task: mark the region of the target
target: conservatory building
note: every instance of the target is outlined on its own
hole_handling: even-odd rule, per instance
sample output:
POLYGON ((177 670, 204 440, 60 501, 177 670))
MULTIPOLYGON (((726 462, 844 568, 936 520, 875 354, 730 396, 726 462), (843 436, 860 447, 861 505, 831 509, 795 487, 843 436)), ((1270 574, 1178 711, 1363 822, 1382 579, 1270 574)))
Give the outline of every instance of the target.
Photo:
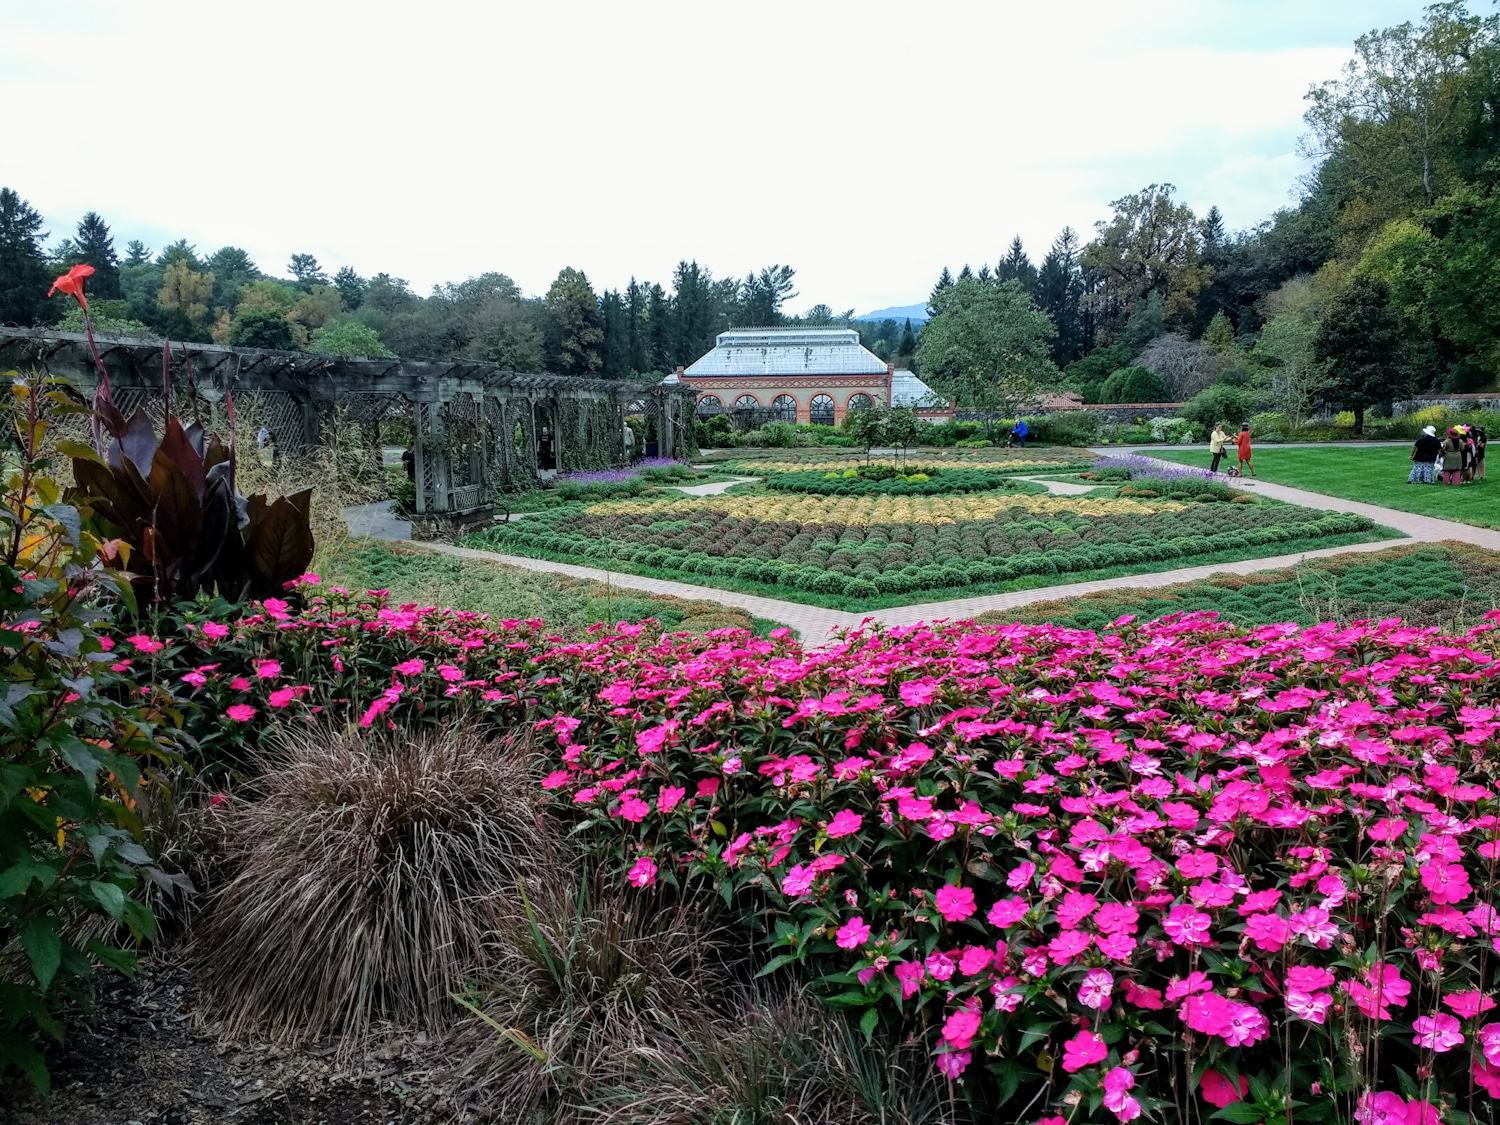
POLYGON ((667 380, 691 383, 697 394, 697 412, 700 418, 724 413, 749 418, 755 425, 772 419, 805 424, 839 425, 846 413, 875 403, 892 404, 896 369, 862 346, 854 329, 798 327, 739 329, 719 333, 714 349, 667 380))

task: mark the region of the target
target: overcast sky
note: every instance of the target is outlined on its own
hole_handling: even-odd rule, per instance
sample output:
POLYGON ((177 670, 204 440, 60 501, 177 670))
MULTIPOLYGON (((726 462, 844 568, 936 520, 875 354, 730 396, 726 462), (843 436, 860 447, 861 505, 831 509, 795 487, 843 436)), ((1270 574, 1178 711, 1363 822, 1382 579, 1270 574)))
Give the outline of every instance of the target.
POLYGON ((1171 182, 1200 214, 1217 203, 1231 227, 1249 226, 1287 203, 1306 164, 1295 154, 1307 86, 1337 73, 1357 33, 1420 16, 1415 0, 954 0, 950 2, 616 2, 225 3, 0 0, 0 184, 17 190, 45 215, 54 242, 92 208, 112 225, 118 246, 139 237, 154 249, 183 236, 203 251, 239 244, 268 272, 283 272, 291 252, 313 252, 326 267, 403 276, 418 290, 492 269, 508 273, 529 293, 543 292, 562 265, 583 268, 598 289, 624 286, 631 276, 667 283, 678 259, 695 258, 721 276, 788 261, 799 271, 794 312, 818 302, 861 311, 922 300, 942 267, 995 261, 1018 232, 1036 260, 1065 223, 1087 238, 1113 199, 1155 181, 1171 182))

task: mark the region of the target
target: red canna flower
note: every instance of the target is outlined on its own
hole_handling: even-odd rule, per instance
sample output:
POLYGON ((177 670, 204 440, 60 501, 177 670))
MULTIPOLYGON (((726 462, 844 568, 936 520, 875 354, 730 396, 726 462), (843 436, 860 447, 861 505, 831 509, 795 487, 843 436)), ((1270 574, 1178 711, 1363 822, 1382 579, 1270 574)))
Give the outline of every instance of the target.
POLYGON ((73 296, 86 311, 88 307, 84 286, 85 279, 95 272, 94 267, 87 264, 79 264, 73 266, 67 273, 57 278, 48 293, 49 297, 58 291, 73 296))

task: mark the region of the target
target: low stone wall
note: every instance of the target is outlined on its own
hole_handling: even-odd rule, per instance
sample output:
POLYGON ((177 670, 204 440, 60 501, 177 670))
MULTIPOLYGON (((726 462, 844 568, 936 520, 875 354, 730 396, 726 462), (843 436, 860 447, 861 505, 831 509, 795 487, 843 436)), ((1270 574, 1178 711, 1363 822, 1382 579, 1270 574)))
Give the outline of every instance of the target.
POLYGON ((1500 411, 1500 393, 1489 392, 1485 393, 1421 396, 1393 404, 1392 412, 1394 417, 1400 417, 1434 406, 1445 406, 1457 413, 1471 410, 1500 411))

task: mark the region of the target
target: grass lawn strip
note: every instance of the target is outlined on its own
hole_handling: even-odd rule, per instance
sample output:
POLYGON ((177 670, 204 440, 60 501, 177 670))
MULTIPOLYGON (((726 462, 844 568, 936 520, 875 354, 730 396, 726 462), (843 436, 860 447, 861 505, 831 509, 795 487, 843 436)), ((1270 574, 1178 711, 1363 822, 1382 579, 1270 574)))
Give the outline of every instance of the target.
POLYGON ((1401 532, 1374 525, 1367 531, 1279 542, 1273 545, 1232 549, 1183 558, 1046 575, 1031 575, 999 582, 980 582, 925 588, 902 595, 890 594, 861 598, 820 594, 784 585, 652 567, 625 560, 610 561, 582 555, 549 551, 510 543, 498 544, 484 534, 467 537, 460 545, 499 553, 588 566, 646 577, 711 587, 799 604, 858 613, 962 597, 967 598, 1032 590, 1054 585, 1094 581, 1174 570, 1189 566, 1212 565, 1402 538, 1401 532))
POLYGON ((322 570, 325 583, 350 589, 388 589, 391 604, 439 605, 488 614, 495 619, 545 619, 549 629, 571 639, 582 639, 590 625, 656 619, 669 631, 683 631, 701 635, 715 629, 734 627, 765 635, 780 624, 719 603, 651 594, 555 574, 541 574, 503 564, 436 554, 417 547, 352 542, 339 549, 322 570))
MULTIPOLYGON (((1500 480, 1457 486, 1405 484, 1411 466, 1408 445, 1358 448, 1285 448, 1265 446, 1254 447, 1254 464, 1260 480, 1402 511, 1489 528, 1500 528, 1500 480)), ((1207 469, 1210 457, 1203 449, 1151 450, 1148 456, 1207 469)))

